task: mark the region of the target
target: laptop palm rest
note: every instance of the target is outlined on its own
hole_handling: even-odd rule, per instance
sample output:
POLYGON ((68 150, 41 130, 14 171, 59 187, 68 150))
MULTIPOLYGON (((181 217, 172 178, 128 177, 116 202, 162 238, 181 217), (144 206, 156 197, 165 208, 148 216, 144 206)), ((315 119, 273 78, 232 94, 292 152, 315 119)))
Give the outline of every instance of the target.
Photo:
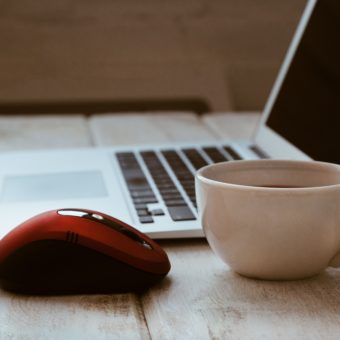
POLYGON ((9 176, 4 178, 3 187, 0 198, 1 203, 29 202, 71 199, 82 198, 96 198, 108 196, 102 173, 99 171, 82 171, 80 172, 48 173, 44 174, 9 176))

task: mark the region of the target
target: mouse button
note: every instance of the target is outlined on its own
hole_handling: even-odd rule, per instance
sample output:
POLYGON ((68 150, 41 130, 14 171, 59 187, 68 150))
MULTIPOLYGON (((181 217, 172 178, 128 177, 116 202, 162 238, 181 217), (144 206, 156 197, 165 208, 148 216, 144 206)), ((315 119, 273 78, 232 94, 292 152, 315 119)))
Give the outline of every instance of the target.
POLYGON ((119 232, 125 236, 126 236, 137 243, 139 245, 148 250, 152 250, 153 249, 152 245, 139 235, 134 231, 128 228, 124 227, 122 227, 119 232))
POLYGON ((146 240, 135 230, 131 227, 125 223, 117 219, 113 218, 109 218, 104 215, 97 213, 91 213, 85 218, 90 219, 103 224, 108 227, 129 238, 133 241, 134 241, 146 249, 151 250, 153 249, 152 245, 146 240))
POLYGON ((115 230, 110 229, 103 226, 103 227, 99 229, 93 227, 93 222, 89 221, 87 223, 82 225, 81 237, 79 237, 79 242, 84 245, 95 248, 99 251, 106 252, 112 250, 112 254, 125 253, 127 248, 128 249, 134 248, 133 252, 138 251, 139 246, 135 242, 131 242, 131 240, 115 230))
POLYGON ((120 240, 116 239, 112 243, 112 234, 108 239, 105 234, 101 234, 100 237, 95 238, 86 236, 79 238, 79 245, 83 246, 110 257, 111 258, 130 265, 134 267, 139 267, 143 268, 144 266, 139 263, 140 255, 139 253, 131 243, 130 241, 126 242, 126 239, 120 240))
POLYGON ((124 222, 114 218, 110 218, 109 220, 112 224, 119 225, 120 231, 122 234, 137 242, 139 245, 148 250, 153 250, 155 245, 156 245, 155 242, 151 239, 145 234, 144 234, 138 230, 124 222))
POLYGON ((159 274, 167 273, 170 269, 169 265, 169 261, 167 256, 165 252, 161 251, 162 252, 151 251, 139 245, 134 244, 130 242, 127 246, 122 248, 123 253, 122 255, 125 260, 130 262, 133 265, 143 269, 144 270, 149 272, 153 272, 159 274))
POLYGON ((131 242, 131 240, 107 228, 105 233, 104 231, 95 237, 97 238, 92 237, 85 232, 79 240, 79 244, 97 251, 98 252, 109 256, 121 262, 131 265, 132 267, 152 273, 162 274, 167 271, 163 264, 165 258, 154 252, 146 249, 135 242, 131 242))
POLYGON ((48 232, 47 230, 51 224, 51 218, 53 214, 49 212, 35 216, 24 222, 19 225, 13 229, 0 240, 0 262, 7 256, 9 255, 17 249, 29 243, 34 241, 45 237, 48 232))

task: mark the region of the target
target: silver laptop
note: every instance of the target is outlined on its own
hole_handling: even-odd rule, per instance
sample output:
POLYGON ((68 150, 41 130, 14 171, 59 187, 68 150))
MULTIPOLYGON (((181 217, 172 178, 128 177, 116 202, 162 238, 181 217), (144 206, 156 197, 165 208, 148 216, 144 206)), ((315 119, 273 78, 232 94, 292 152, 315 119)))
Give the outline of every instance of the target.
POLYGON ((52 151, 9 152, 0 154, 0 238, 25 219, 47 210, 63 208, 83 208, 101 211, 127 222, 154 238, 201 237, 203 233, 198 220, 194 187, 194 175, 196 170, 207 164, 231 160, 269 158, 292 159, 316 159, 340 164, 340 117, 340 42, 340 5, 338 0, 311 0, 307 5, 265 108, 261 122, 253 139, 248 141, 227 140, 219 144, 143 145, 138 147, 98 148, 52 151))

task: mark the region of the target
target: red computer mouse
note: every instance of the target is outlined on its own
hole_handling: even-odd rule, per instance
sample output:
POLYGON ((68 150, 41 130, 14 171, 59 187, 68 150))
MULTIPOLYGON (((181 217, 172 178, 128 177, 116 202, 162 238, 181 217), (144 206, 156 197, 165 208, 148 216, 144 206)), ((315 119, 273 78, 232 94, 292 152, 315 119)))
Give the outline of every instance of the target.
POLYGON ((32 294, 66 294, 123 292, 144 290, 164 277, 170 271, 170 263, 166 254, 158 244, 139 231, 119 220, 99 212, 79 209, 61 209, 43 213, 28 220, 11 231, 0 242, 0 285, 5 289, 19 293, 32 294))

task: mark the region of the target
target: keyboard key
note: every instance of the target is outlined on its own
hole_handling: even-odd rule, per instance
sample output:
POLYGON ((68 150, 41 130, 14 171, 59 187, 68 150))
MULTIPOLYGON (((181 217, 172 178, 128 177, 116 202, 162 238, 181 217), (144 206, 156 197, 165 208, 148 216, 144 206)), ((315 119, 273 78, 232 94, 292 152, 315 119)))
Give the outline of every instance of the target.
POLYGON ((162 192, 168 191, 169 189, 169 191, 173 190, 174 191, 178 191, 175 185, 174 184, 171 184, 167 185, 158 185, 159 190, 162 192))
POLYGON ((173 187, 174 185, 172 181, 171 179, 170 181, 170 177, 167 179, 166 180, 157 178, 153 173, 150 174, 153 176, 155 176, 155 180, 154 181, 157 185, 158 186, 163 188, 166 187, 173 187))
POLYGON ((190 181, 188 180, 184 180, 180 181, 183 187, 188 190, 192 188, 194 188, 194 181, 193 177, 190 181))
POLYGON ((165 200, 165 204, 167 207, 172 206, 185 206, 188 204, 182 199, 180 200, 165 200))
POLYGON ((157 197, 141 197, 139 198, 133 198, 133 202, 136 204, 144 204, 142 203, 149 204, 156 203, 159 201, 155 198, 157 197))
POLYGON ((160 192, 165 195, 170 195, 175 194, 173 195, 178 195, 180 194, 178 190, 174 188, 173 189, 169 188, 162 188, 161 187, 160 192))
POLYGON ((143 209, 147 209, 147 205, 145 204, 134 204, 136 210, 143 209))
POLYGON ((268 159, 269 157, 265 152, 255 145, 251 145, 249 148, 261 159, 268 159))
POLYGON ((243 159, 232 147, 228 146, 224 146, 224 148, 233 159, 234 160, 239 160, 243 159))
POLYGON ((143 216, 139 217, 139 219, 140 223, 146 224, 147 223, 153 223, 154 221, 152 217, 150 216, 143 216))
POLYGON ((182 149, 182 151, 186 156, 194 167, 197 170, 204 166, 208 164, 207 162, 199 152, 195 149, 182 149))
POLYGON ((218 148, 214 147, 204 147, 203 149, 204 151, 214 163, 225 162, 223 161, 228 161, 228 160, 218 148))
POLYGON ((135 184, 131 184, 127 183, 127 184, 129 191, 147 191, 152 190, 151 187, 147 184, 141 185, 135 184))
POLYGON ((146 209, 138 209, 137 211, 137 215, 140 216, 147 216, 149 215, 149 211, 146 209))
POLYGON ((182 199, 182 196, 179 194, 166 194, 165 196, 164 194, 162 198, 166 201, 167 200, 175 200, 182 199))
POLYGON ((165 215, 164 211, 161 209, 154 209, 156 210, 151 210, 150 213, 154 216, 160 216, 165 215))
POLYGON ((132 198, 147 197, 155 197, 154 193, 151 191, 131 191, 130 194, 132 198))
POLYGON ((168 210, 171 217, 173 221, 181 221, 196 220, 195 216, 193 214, 189 208, 190 207, 184 206, 176 206, 172 207, 169 207, 168 210))

